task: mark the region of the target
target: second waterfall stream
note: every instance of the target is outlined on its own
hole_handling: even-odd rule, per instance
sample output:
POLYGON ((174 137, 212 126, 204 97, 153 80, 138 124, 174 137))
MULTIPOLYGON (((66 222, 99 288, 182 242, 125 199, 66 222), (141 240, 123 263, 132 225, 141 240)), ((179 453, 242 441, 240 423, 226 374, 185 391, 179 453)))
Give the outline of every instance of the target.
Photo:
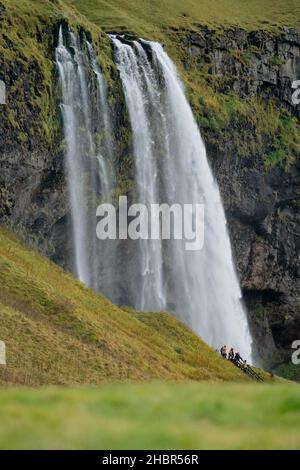
MULTIPOLYGON (((77 257, 77 276, 90 287, 105 294, 120 304, 129 304, 138 310, 151 311, 168 310, 189 326, 209 344, 217 349, 224 344, 238 350, 244 358, 251 361, 251 340, 246 313, 241 302, 241 292, 234 266, 224 211, 219 190, 208 163, 204 144, 174 64, 159 43, 146 41, 124 41, 118 36, 111 36, 116 63, 120 74, 132 136, 132 153, 134 164, 135 202, 148 205, 154 203, 204 205, 204 244, 202 249, 197 251, 186 251, 183 240, 140 240, 128 242, 135 245, 134 256, 127 254, 126 244, 116 241, 114 249, 101 249, 101 241, 95 239, 95 224, 91 223, 90 228, 78 223, 78 216, 86 225, 92 212, 96 213, 96 207, 89 207, 98 198, 90 198, 89 191, 82 189, 82 172, 88 161, 89 178, 85 178, 85 186, 99 180, 106 200, 110 198, 117 169, 111 167, 113 148, 106 143, 99 151, 93 141, 92 133, 85 134, 84 146, 76 144, 83 122, 75 117, 81 113, 89 131, 89 111, 84 113, 77 108, 86 105, 88 100, 86 80, 89 66, 96 75, 99 91, 103 78, 93 55, 92 47, 89 42, 85 51, 73 37, 71 54, 61 32, 56 55, 61 84, 64 127, 66 146, 66 170, 68 179, 73 227, 74 250, 77 257), (125 256, 134 258, 134 262, 128 260, 128 268, 125 256), (83 266, 83 275, 78 271, 78 267, 83 266), (87 214, 77 214, 85 209, 87 214), (85 53, 90 57, 84 60, 85 53)), ((104 113, 101 125, 114 129, 109 120, 108 104, 102 90, 98 113, 104 113)))

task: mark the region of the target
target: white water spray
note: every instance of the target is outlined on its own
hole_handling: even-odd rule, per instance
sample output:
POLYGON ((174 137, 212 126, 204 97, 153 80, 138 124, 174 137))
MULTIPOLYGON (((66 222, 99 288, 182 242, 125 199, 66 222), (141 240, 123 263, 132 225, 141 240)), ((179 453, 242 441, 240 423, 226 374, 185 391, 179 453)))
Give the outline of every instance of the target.
POLYGON ((92 46, 87 40, 80 40, 79 36, 70 31, 66 31, 64 38, 62 26, 59 33, 59 41, 56 51, 56 62, 58 67, 62 93, 62 109, 66 150, 66 169, 70 198, 75 264, 75 269, 77 277, 88 286, 98 290, 106 290, 112 266, 112 250, 108 250, 106 244, 98 245, 95 234, 96 221, 95 216, 97 204, 109 201, 115 184, 112 164, 113 150, 111 139, 112 132, 105 83, 100 70, 97 64, 92 46), (94 75, 96 79, 94 93, 97 97, 96 104, 93 109, 93 98, 90 84, 94 75), (96 141, 101 132, 104 136, 100 144, 96 141))
POLYGON ((143 240, 140 244, 139 269, 141 270, 140 285, 135 287, 141 294, 137 308, 141 307, 148 310, 169 309, 190 326, 212 346, 220 347, 223 343, 233 347, 249 360, 251 356, 251 340, 246 315, 241 302, 241 293, 234 267, 225 216, 218 187, 214 179, 207 160, 205 147, 175 67, 159 43, 134 40, 130 46, 116 37, 112 37, 132 128, 136 176, 139 193, 139 200, 144 203, 161 202, 187 204, 205 203, 205 237, 204 248, 197 252, 185 251, 183 242, 178 240, 170 241, 166 247, 158 243, 154 245, 152 240, 143 240))

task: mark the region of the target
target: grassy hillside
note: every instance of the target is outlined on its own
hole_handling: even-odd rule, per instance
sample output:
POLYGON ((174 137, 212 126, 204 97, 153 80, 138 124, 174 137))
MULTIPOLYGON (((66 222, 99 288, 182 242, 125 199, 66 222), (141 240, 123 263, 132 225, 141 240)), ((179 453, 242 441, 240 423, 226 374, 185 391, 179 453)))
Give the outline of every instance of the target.
POLYGON ((7 353, 7 367, 0 366, 0 384, 17 384, 35 386, 46 384, 96 384, 103 381, 147 380, 152 379, 183 380, 247 380, 245 376, 231 364, 225 361, 187 328, 168 314, 143 314, 122 310, 103 297, 95 294, 47 259, 23 245, 5 229, 0 228, 0 339, 6 343, 7 353))
POLYGON ((27 390, 0 391, 0 449, 54 449, 214 449, 300 449, 300 403, 299 386, 293 385, 217 384, 170 384, 155 383, 143 384, 106 385, 95 388, 27 390))
POLYGON ((138 1, 132 0, 67 0, 68 3, 73 5, 93 22, 109 30, 127 30, 134 31, 139 34, 153 34, 168 28, 193 29, 199 24, 209 25, 214 28, 236 26, 248 29, 278 29, 284 26, 300 26, 300 7, 299 2, 292 0, 187 0, 142 0, 138 1))

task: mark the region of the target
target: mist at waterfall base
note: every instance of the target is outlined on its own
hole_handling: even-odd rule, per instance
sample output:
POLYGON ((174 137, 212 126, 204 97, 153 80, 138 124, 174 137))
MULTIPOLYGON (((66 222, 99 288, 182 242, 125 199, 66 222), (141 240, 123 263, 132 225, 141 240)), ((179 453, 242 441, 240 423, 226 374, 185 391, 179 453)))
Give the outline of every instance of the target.
POLYGON ((99 68, 91 45, 71 32, 63 33, 61 27, 56 55, 62 91, 62 109, 66 147, 66 169, 68 180, 73 229, 76 274, 80 280, 97 291, 102 292, 115 302, 130 304, 137 310, 152 311, 168 310, 198 333, 207 343, 216 348, 224 344, 238 350, 244 358, 251 361, 251 342, 246 313, 241 302, 241 293, 234 267, 225 216, 219 191, 208 163, 204 144, 174 65, 159 43, 141 40, 128 42, 117 36, 111 36, 116 63, 121 79, 132 137, 132 151, 134 162, 135 202, 147 205, 155 203, 205 205, 205 246, 197 252, 184 250, 184 240, 146 240, 105 242, 97 240, 95 233, 96 207, 100 202, 113 202, 117 170, 114 163, 114 146, 110 139, 113 128, 104 79, 99 68), (89 84, 94 74, 98 98, 96 113, 89 84), (99 145, 95 136, 95 128, 106 136, 99 145))

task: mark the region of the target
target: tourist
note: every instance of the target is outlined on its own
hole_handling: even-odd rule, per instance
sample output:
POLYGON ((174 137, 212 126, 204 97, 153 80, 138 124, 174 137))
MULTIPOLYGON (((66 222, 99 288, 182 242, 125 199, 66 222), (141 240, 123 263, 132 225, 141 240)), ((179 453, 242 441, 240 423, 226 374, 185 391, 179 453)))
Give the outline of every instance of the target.
POLYGON ((234 362, 238 365, 244 364, 244 362, 242 358, 239 353, 240 352, 236 352, 235 356, 234 357, 234 362))
POLYGON ((220 351, 223 358, 226 359, 227 359, 227 348, 225 344, 224 346, 222 346, 220 351))
POLYGON ((233 362, 234 360, 235 355, 234 350, 235 349, 231 348, 228 354, 228 359, 233 362))

